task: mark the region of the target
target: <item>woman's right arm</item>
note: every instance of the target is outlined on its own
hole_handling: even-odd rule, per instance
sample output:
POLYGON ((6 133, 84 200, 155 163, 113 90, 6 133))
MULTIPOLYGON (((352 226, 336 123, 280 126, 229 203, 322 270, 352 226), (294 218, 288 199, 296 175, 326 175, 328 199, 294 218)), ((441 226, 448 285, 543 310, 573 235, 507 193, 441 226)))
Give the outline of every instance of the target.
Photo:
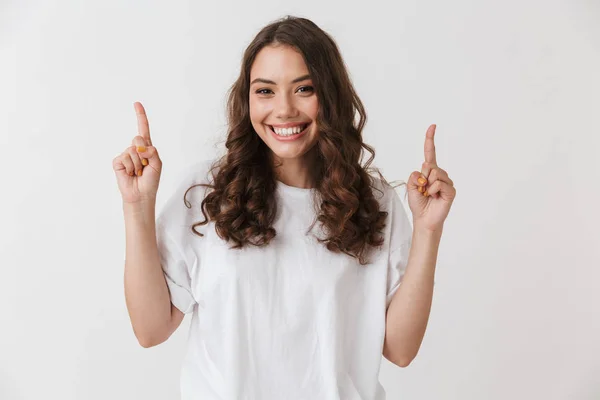
POLYGON ((177 329, 184 317, 183 313, 172 305, 166 280, 161 266, 157 244, 155 220, 155 205, 162 167, 162 162, 150 138, 149 125, 145 111, 142 105, 136 102, 134 106, 138 123, 138 134, 127 149, 113 160, 113 167, 122 197, 126 234, 126 256, 124 278, 126 304, 134 332, 140 344, 144 347, 150 347, 162 343, 177 329))
POLYGON ((140 344, 144 347, 151 347, 166 341, 181 323, 185 314, 172 305, 165 277, 161 267, 157 248, 155 222, 155 203, 134 204, 124 203, 124 211, 126 231, 126 257, 124 277, 125 295, 127 307, 134 332, 140 344))

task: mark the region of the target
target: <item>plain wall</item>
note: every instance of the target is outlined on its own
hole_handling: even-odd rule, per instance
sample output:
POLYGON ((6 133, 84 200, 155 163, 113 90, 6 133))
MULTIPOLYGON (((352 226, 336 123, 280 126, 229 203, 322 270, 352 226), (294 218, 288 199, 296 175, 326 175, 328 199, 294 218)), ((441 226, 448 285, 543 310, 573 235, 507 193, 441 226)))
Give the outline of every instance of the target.
POLYGON ((376 149, 375 163, 389 180, 407 180, 412 171, 421 169, 426 128, 437 123, 436 146, 439 166, 449 172, 458 192, 445 226, 437 264, 435 293, 428 329, 418 356, 407 369, 382 361, 381 378, 389 399, 419 400, 600 399, 600 166, 600 4, 596 1, 371 1, 358 3, 315 1, 292 2, 268 1, 0 1, 0 317, 0 399, 178 399, 179 375, 189 320, 164 344, 150 349, 139 347, 130 325, 123 292, 124 226, 121 201, 112 167, 112 159, 129 145, 137 130, 133 101, 141 101, 147 109, 153 140, 165 162, 158 200, 159 209, 190 164, 220 154, 226 126, 224 108, 226 91, 237 76, 243 50, 262 26, 287 14, 308 17, 336 38, 369 118, 363 137, 376 149))

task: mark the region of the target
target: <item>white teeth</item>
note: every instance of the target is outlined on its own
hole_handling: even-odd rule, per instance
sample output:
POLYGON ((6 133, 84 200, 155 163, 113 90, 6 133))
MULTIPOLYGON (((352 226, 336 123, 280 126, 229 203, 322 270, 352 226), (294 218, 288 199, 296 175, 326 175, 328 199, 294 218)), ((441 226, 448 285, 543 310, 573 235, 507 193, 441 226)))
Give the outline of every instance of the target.
POLYGON ((274 132, 278 135, 283 136, 290 136, 302 132, 306 125, 300 125, 302 126, 297 126, 290 128, 277 128, 273 127, 274 132))

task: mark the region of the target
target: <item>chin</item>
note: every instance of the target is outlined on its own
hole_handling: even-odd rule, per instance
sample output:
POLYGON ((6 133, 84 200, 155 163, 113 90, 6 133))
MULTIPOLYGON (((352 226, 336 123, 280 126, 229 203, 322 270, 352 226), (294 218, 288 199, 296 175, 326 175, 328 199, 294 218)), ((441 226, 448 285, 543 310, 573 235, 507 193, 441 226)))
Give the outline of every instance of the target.
POLYGON ((275 156, 277 158, 281 160, 292 160, 301 159, 311 150, 309 149, 306 151, 296 151, 292 149, 275 149, 271 148, 271 150, 275 156))

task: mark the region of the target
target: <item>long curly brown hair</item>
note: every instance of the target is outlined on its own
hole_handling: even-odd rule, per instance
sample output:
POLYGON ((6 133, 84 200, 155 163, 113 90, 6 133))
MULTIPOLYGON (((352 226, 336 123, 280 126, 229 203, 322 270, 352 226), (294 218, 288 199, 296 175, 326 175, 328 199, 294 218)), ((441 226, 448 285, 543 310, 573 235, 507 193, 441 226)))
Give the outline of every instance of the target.
POLYGON ((260 50, 269 45, 285 45, 293 47, 302 54, 315 88, 319 104, 317 117, 318 141, 311 150, 316 152, 314 171, 316 197, 320 205, 316 221, 320 222, 328 237, 318 239, 329 250, 337 253, 342 252, 358 259, 361 265, 367 264, 369 248, 381 246, 384 241, 382 233, 387 215, 373 196, 374 182, 368 171, 376 171, 382 181, 386 183, 379 171, 370 167, 375 155, 374 149, 363 142, 362 133, 367 117, 364 107, 351 82, 342 57, 334 40, 309 19, 288 16, 264 27, 245 50, 239 76, 228 92, 228 132, 225 144, 226 154, 211 166, 212 183, 192 185, 186 192, 199 185, 212 189, 204 198, 201 205, 204 221, 193 224, 192 229, 197 235, 204 236, 194 228, 214 221, 217 234, 224 240, 233 242, 232 248, 241 248, 246 245, 265 246, 277 235, 273 225, 277 209, 275 193, 276 179, 270 150, 255 131, 250 121, 249 96, 251 67, 260 50), (362 166, 361 160, 366 150, 371 156, 362 166))

